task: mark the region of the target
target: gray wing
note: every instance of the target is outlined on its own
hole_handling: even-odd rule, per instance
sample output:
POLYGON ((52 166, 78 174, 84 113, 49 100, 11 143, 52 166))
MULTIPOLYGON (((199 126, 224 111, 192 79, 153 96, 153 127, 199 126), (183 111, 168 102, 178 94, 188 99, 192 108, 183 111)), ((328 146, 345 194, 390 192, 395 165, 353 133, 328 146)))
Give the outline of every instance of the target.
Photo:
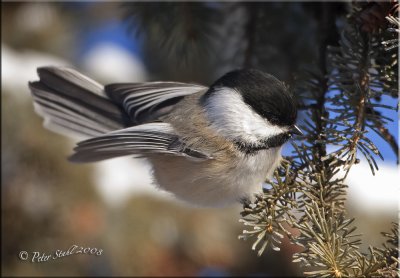
POLYGON ((207 89, 208 88, 200 85, 175 82, 149 82, 145 83, 127 83, 111 84, 105 86, 105 91, 110 99, 122 106, 134 124, 141 124, 160 120, 161 117, 169 113, 178 102, 184 97, 207 89))
POLYGON ((171 125, 167 123, 150 123, 110 132, 104 135, 86 140, 78 143, 74 150, 75 152, 69 159, 73 162, 91 162, 129 155, 134 156, 142 156, 148 154, 167 154, 185 157, 197 161, 202 161, 213 158, 210 155, 194 149, 188 148, 175 132, 171 125))
POLYGON ((46 127, 60 133, 67 134, 71 131, 78 134, 91 137, 97 136, 114 130, 118 130, 127 127, 159 120, 161 116, 170 112, 175 104, 179 102, 184 96, 192 94, 204 89, 204 86, 174 82, 121 83, 104 86, 73 69, 62 67, 42 67, 37 69, 40 80, 29 83, 35 105, 36 112, 44 118, 46 127))
POLYGON ((40 80, 29 83, 29 87, 33 96, 35 111, 45 119, 44 123, 46 127, 57 132, 68 134, 69 131, 82 135, 91 137, 99 135, 128 126, 129 122, 129 117, 120 106, 110 100, 106 95, 102 85, 74 70, 69 68, 49 67, 42 67, 37 69, 40 80))

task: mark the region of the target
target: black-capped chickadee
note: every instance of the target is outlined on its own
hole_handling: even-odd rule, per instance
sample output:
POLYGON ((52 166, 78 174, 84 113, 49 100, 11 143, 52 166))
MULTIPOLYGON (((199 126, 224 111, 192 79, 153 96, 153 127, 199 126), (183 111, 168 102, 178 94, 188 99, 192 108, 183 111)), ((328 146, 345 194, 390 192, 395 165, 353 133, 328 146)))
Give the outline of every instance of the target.
POLYGON ((205 206, 223 206, 242 199, 251 197, 262 190, 262 182, 271 175, 279 163, 282 145, 294 134, 299 134, 300 130, 295 125, 297 110, 295 102, 285 85, 273 76, 257 70, 237 70, 227 73, 208 88, 200 85, 172 82, 122 83, 103 86, 87 77, 72 69, 55 67, 38 68, 39 81, 28 83, 33 96, 36 111, 45 118, 45 126, 58 132, 71 131, 91 138, 76 144, 75 152, 69 159, 73 162, 93 162, 123 156, 145 157, 152 163, 155 183, 190 204, 205 206))

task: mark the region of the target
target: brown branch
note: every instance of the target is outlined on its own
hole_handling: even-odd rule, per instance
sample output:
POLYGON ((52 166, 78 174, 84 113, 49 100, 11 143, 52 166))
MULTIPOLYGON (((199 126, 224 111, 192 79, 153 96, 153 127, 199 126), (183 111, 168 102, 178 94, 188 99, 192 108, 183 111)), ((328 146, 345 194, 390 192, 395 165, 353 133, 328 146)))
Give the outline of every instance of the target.
POLYGON ((313 106, 312 113, 313 119, 316 125, 314 134, 312 140, 317 143, 313 145, 313 152, 317 160, 322 162, 318 164, 319 170, 326 168, 327 162, 323 162, 321 159, 327 155, 326 145, 323 138, 325 134, 327 113, 325 105, 326 99, 326 94, 328 91, 328 80, 327 57, 327 48, 331 41, 331 34, 336 31, 335 16, 332 10, 332 3, 320 3, 315 16, 318 23, 318 66, 321 76, 318 81, 319 85, 319 93, 316 98, 316 102, 313 106))
POLYGON ((399 164, 399 148, 396 139, 389 131, 386 127, 384 127, 382 123, 379 123, 377 127, 377 128, 380 133, 380 134, 384 140, 388 143, 395 154, 397 159, 396 163, 399 164))
MULTIPOLYGON (((374 120, 373 122, 374 126, 373 130, 383 139, 387 142, 396 156, 397 164, 399 164, 399 149, 396 138, 395 138, 383 124, 382 122, 378 120, 374 120)), ((372 108, 370 113, 374 115, 378 115, 378 112, 374 109, 372 108)))
POLYGON ((362 51, 362 59, 358 68, 358 71, 361 73, 358 82, 358 86, 360 90, 360 97, 358 103, 356 114, 357 114, 355 125, 355 132, 351 139, 351 143, 349 146, 349 159, 347 159, 347 168, 345 178, 349 172, 351 164, 354 164, 357 158, 356 155, 358 143, 362 136, 365 129, 366 105, 366 100, 369 87, 370 76, 368 72, 369 62, 369 56, 370 48, 369 35, 364 33, 365 34, 361 34, 363 48, 362 51))
POLYGON ((319 26, 318 34, 319 38, 319 69, 322 75, 322 79, 319 80, 320 88, 320 93, 317 99, 315 114, 316 130, 316 136, 315 140, 319 140, 315 145, 317 153, 317 157, 320 158, 326 156, 326 146, 324 143, 320 143, 321 139, 321 135, 325 133, 326 122, 323 118, 326 116, 325 101, 325 95, 328 89, 327 66, 327 51, 329 32, 332 24, 333 23, 329 21, 335 20, 334 19, 330 11, 329 3, 320 3, 319 26))

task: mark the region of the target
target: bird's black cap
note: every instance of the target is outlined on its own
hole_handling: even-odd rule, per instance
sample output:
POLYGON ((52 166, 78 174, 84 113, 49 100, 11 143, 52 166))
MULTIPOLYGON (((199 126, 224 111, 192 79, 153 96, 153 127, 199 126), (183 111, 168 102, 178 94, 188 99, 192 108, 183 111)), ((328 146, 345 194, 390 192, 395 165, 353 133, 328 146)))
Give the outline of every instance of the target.
POLYGON ((219 87, 224 87, 233 88, 241 94, 245 102, 250 106, 260 115, 273 124, 281 126, 291 126, 295 123, 297 115, 297 109, 295 100, 283 82, 271 75, 255 69, 242 69, 229 72, 216 81, 210 88, 205 97, 217 92, 215 89, 219 87))

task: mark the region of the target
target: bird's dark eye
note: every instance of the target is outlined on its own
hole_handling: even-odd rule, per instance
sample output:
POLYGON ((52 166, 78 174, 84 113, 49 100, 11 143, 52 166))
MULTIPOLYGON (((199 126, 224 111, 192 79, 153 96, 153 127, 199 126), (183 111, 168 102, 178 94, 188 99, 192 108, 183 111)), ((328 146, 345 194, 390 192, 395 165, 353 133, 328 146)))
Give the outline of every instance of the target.
POLYGON ((264 117, 266 119, 272 124, 275 125, 279 125, 280 122, 279 117, 273 114, 265 114, 264 117))

